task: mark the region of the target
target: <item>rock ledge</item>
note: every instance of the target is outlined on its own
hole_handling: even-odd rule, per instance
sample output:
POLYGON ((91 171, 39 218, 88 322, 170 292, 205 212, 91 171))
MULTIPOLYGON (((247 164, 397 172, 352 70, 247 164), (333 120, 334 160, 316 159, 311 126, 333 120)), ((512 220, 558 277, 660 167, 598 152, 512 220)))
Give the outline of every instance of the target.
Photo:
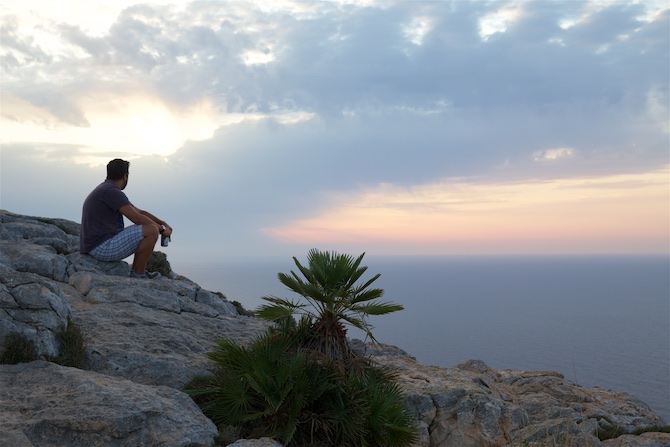
MULTIPOLYGON (((78 252, 78 224, 66 220, 22 216, 0 210, 0 356, 7 336, 15 333, 33 341, 41 360, 17 365, 0 365, 0 447, 85 446, 214 446, 218 430, 181 389, 192 377, 209 373, 211 366, 206 356, 217 339, 230 338, 247 343, 267 327, 266 321, 239 315, 230 302, 176 274, 154 280, 128 279, 129 267, 125 262, 101 262, 78 252), (84 370, 60 366, 45 360, 58 354, 58 336, 71 321, 79 326, 85 337, 87 361, 84 370)), ((612 423, 630 430, 665 424, 648 406, 629 394, 596 388, 584 388, 566 381, 560 373, 549 371, 534 372, 492 369, 480 361, 472 360, 448 369, 424 365, 394 346, 367 346, 359 341, 351 341, 356 349, 365 350, 378 363, 396 368, 409 406, 419 421, 420 438, 415 447, 548 445, 569 435, 570 446, 641 447, 670 446, 670 434, 652 433, 600 442, 594 434, 600 428, 612 423)), ((234 446, 276 446, 272 440, 239 440, 234 446)))

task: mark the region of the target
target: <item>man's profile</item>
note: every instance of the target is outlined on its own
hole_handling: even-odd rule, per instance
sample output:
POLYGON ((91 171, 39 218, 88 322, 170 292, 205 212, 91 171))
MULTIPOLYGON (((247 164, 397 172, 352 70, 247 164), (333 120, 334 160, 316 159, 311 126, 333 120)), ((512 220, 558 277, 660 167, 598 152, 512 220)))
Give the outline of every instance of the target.
POLYGON ((146 272, 146 266, 160 234, 170 238, 173 230, 167 223, 148 212, 134 206, 123 191, 128 184, 129 170, 129 161, 114 159, 107 164, 107 178, 90 193, 83 203, 80 238, 80 251, 102 261, 119 261, 135 253, 130 276, 137 278, 154 278, 159 274, 146 272), (124 216, 136 225, 124 227, 124 216))

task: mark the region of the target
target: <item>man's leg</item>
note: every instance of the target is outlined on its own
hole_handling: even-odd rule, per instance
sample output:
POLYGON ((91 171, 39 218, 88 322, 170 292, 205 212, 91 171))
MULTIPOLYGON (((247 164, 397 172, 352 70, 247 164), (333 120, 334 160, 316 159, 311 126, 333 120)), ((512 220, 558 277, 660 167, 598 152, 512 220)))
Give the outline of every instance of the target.
POLYGON ((115 236, 99 245, 89 252, 92 257, 104 261, 120 261, 136 253, 138 248, 144 237, 142 225, 133 225, 126 228, 115 236))
POLYGON ((145 274, 146 266, 151 255, 152 254, 159 235, 159 229, 157 225, 146 224, 142 226, 142 231, 143 237, 136 251, 132 267, 133 271, 137 274, 145 274))

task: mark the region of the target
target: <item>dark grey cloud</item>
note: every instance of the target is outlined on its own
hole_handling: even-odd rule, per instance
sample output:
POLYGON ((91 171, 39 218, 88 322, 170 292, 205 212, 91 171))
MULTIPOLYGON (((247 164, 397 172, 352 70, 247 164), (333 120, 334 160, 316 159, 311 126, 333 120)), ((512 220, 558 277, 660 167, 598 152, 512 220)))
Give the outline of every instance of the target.
MULTIPOLYGON (((92 76, 91 89, 105 87, 99 76, 107 70, 118 77, 136 80, 174 104, 183 106, 206 97, 215 99, 221 108, 233 112, 270 112, 278 108, 313 112, 327 119, 337 119, 343 111, 401 106, 424 108, 438 101, 446 101, 458 109, 549 105, 599 102, 628 106, 636 102, 641 108, 644 91, 653 82, 667 87, 668 47, 668 13, 651 24, 639 22, 644 5, 616 2, 566 30, 559 27, 559 20, 584 14, 585 2, 526 2, 521 5, 524 14, 504 31, 483 42, 479 35, 479 19, 514 2, 392 2, 383 8, 322 5, 323 11, 303 18, 285 12, 265 13, 246 3, 193 2, 182 10, 173 5, 138 5, 125 9, 103 37, 92 37, 73 26, 61 26, 62 37, 91 55, 92 61, 76 61, 77 73, 57 77, 61 83, 78 83, 82 76, 92 76), (403 31, 414 17, 427 16, 434 24, 419 47, 409 42, 403 31), (245 65, 242 54, 252 50, 270 53, 277 59, 265 65, 245 65)), ((45 53, 28 39, 15 36, 11 27, 2 27, 19 50, 53 69, 45 53)), ((60 115, 65 122, 78 122, 65 110, 60 115)), ((53 89, 55 83, 44 79, 40 82, 53 89)))

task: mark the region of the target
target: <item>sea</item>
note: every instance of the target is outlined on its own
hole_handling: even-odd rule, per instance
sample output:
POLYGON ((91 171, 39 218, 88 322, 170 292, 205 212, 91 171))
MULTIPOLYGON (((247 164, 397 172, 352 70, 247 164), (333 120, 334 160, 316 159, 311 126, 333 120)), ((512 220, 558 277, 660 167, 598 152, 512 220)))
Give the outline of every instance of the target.
MULTIPOLYGON (((361 264, 369 267, 362 279, 367 280, 379 272, 382 276, 371 285, 385 290, 383 299, 404 306, 402 311, 370 318, 375 338, 382 343, 398 346, 424 364, 450 367, 471 359, 479 359, 494 369, 551 370, 560 372, 569 381, 587 387, 596 386, 630 393, 647 404, 670 424, 670 259, 669 255, 527 256, 366 256, 361 264)), ((246 308, 252 310, 263 304, 262 296, 300 298, 279 282, 276 273, 297 270, 292 258, 222 260, 201 265, 191 264, 181 266, 179 272, 209 290, 220 291, 231 301, 238 301, 246 308)), ((350 329, 350 337, 363 339, 363 333, 350 329)))

